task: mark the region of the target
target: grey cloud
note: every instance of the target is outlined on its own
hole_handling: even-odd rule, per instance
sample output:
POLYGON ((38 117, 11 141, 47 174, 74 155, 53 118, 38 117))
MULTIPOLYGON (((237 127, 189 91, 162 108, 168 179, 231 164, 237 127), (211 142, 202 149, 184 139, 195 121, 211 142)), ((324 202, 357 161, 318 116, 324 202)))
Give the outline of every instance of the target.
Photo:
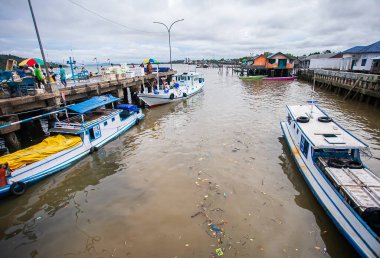
MULTIPOLYGON (((153 57, 163 61, 168 60, 167 33, 162 25, 153 24, 153 20, 167 23, 180 18, 185 18, 183 22, 174 25, 172 32, 173 59, 188 58, 237 57, 265 51, 280 51, 301 54, 328 49, 339 51, 355 45, 364 45, 380 40, 380 19, 377 14, 380 8, 380 2, 375 0, 349 1, 318 0, 302 1, 291 0, 255 1, 248 0, 232 1, 225 0, 219 1, 208 0, 204 1, 176 0, 134 1, 106 0, 72 0, 77 3, 100 14, 105 17, 126 26, 124 27, 111 23, 74 5, 68 0, 32 0, 44 46, 51 60, 60 61, 72 54, 79 60, 90 62, 96 55, 100 60, 110 58, 116 62, 138 62, 147 57, 153 57)), ((3 27, 0 37, 0 52, 26 56, 39 56, 38 46, 27 1, 14 1, 0 0, 0 21, 3 27)))

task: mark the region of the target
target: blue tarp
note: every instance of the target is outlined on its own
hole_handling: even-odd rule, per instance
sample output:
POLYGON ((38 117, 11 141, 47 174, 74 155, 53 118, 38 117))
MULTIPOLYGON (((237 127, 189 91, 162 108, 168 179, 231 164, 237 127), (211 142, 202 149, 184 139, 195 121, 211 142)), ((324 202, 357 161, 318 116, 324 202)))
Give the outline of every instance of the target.
POLYGON ((116 105, 116 109, 121 109, 131 111, 138 112, 139 110, 139 109, 136 105, 130 104, 121 104, 117 106, 116 105))
POLYGON ((93 97, 90 99, 86 101, 67 107, 70 111, 73 111, 78 113, 83 114, 89 111, 105 105, 119 100, 119 98, 114 97, 110 94, 106 95, 93 97))

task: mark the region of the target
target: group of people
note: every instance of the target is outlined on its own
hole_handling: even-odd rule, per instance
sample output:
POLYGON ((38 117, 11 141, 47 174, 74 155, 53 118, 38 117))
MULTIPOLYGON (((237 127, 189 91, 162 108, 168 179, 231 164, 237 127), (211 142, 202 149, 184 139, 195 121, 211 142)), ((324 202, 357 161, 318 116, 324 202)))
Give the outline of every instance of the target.
MULTIPOLYGON (((17 67, 13 67, 13 69, 16 73, 21 78, 29 76, 33 76, 34 77, 37 84, 37 88, 40 89, 43 87, 40 85, 46 86, 46 74, 41 68, 39 64, 35 64, 33 68, 26 65, 24 66, 17 67)), ((67 86, 66 77, 66 72, 62 65, 59 65, 59 70, 60 80, 62 84, 63 84, 65 88, 67 86)), ((52 65, 48 70, 49 75, 52 79, 55 83, 56 81, 56 74, 54 71, 52 65)))

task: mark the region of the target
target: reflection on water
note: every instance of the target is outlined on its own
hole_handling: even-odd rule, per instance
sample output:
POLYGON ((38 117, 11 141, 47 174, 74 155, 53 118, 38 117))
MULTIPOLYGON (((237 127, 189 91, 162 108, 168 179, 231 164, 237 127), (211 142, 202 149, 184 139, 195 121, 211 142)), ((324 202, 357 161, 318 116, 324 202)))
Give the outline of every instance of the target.
MULTIPOLYGON (((208 234, 208 226, 204 216, 190 217, 201 210, 214 220, 228 222, 224 226, 225 234, 222 245, 226 257, 346 257, 355 256, 354 251, 341 235, 315 199, 294 163, 283 138, 279 123, 285 116, 285 105, 303 103, 311 93, 310 85, 299 82, 280 82, 240 81, 237 76, 221 74, 215 69, 199 69, 205 76, 207 83, 203 92, 186 101, 144 110, 146 116, 140 124, 105 146, 97 152, 81 160, 72 167, 29 188, 25 195, 18 198, 11 197, 1 200, 0 215, 0 246, 3 257, 63 257, 206 257, 215 252, 218 242, 208 234)), ((367 164, 379 175, 380 139, 380 120, 376 109, 363 103, 345 102, 339 97, 331 93, 317 91, 315 95, 323 108, 341 124, 369 143, 374 157, 367 160, 367 164)))

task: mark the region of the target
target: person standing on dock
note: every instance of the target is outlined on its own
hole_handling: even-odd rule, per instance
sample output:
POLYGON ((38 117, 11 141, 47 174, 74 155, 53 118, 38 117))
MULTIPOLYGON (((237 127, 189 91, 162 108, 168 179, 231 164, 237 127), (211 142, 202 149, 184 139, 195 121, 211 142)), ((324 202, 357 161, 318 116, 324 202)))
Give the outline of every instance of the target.
POLYGON ((40 68, 39 64, 35 64, 35 67, 34 72, 36 81, 39 89, 41 89, 41 82, 45 87, 45 76, 43 74, 41 69, 40 68))
POLYGON ((63 69, 62 65, 59 65, 60 71, 59 71, 61 83, 63 84, 65 88, 67 87, 66 76, 66 72, 64 68, 63 69))
POLYGON ((153 72, 152 65, 150 62, 148 62, 147 69, 148 74, 151 74, 153 72))

